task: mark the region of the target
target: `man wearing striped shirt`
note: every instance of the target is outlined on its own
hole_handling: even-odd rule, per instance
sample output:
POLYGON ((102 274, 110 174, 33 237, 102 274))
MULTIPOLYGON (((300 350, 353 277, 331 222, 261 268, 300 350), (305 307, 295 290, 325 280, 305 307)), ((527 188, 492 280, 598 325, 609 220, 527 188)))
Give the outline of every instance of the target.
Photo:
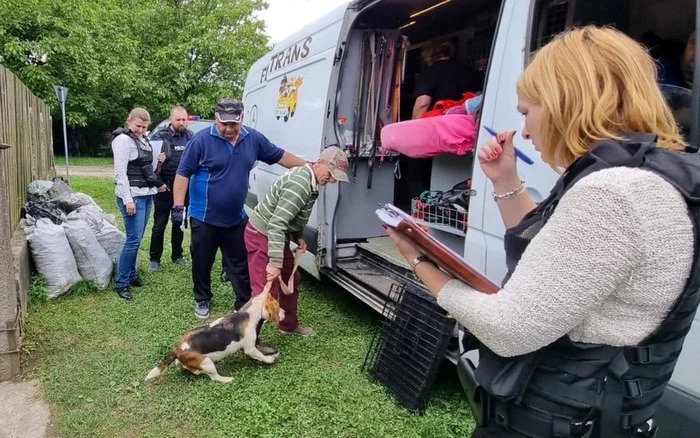
POLYGON ((303 230, 309 219, 313 205, 318 196, 318 187, 337 181, 349 181, 346 172, 348 161, 346 154, 337 146, 330 146, 322 151, 318 160, 305 166, 293 168, 285 173, 271 186, 266 195, 256 206, 245 230, 245 243, 248 254, 248 267, 253 297, 260 294, 268 281, 272 283, 271 293, 279 298, 280 304, 286 315, 279 326, 281 332, 310 336, 314 334, 313 329, 300 325, 297 316, 298 287, 300 279, 299 273, 295 274, 293 281, 293 292, 289 295, 281 294, 280 282, 276 279, 280 276, 286 285, 293 271, 294 257, 289 247, 289 240, 293 239, 297 246, 297 251, 306 252, 307 246, 302 236, 303 230))

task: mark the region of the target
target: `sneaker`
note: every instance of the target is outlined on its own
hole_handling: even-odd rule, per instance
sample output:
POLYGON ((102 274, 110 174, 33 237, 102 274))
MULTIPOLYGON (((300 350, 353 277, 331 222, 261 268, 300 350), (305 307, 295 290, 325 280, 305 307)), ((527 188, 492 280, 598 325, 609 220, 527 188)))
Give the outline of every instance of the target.
POLYGON ((284 334, 294 334, 306 337, 309 337, 315 335, 315 331, 310 327, 306 327, 304 326, 298 325, 297 328, 291 331, 284 330, 280 329, 280 332, 284 334))
POLYGON ((134 297, 133 296, 128 286, 124 287, 122 287, 116 288, 116 292, 119 297, 125 300, 130 300, 134 297))
POLYGON ((195 316, 198 318, 204 319, 208 318, 210 314, 209 303, 210 302, 205 301, 201 301, 196 303, 195 310, 195 316))
POLYGON ((136 287, 141 287, 145 285, 146 283, 141 278, 137 276, 135 279, 130 282, 130 285, 136 287))
POLYGON ((178 265, 186 267, 189 266, 189 262, 185 259, 181 257, 182 258, 180 258, 173 260, 173 264, 174 263, 178 265))
POLYGON ((224 282, 228 282, 229 280, 227 273, 224 270, 221 274, 221 281, 224 282))
POLYGON ((159 268, 159 262, 155 261, 151 261, 149 267, 151 272, 157 271, 159 268))
POLYGON ((256 342, 256 347, 259 351, 265 355, 273 355, 275 354, 279 351, 273 347, 269 346, 264 343, 259 339, 257 339, 256 342))

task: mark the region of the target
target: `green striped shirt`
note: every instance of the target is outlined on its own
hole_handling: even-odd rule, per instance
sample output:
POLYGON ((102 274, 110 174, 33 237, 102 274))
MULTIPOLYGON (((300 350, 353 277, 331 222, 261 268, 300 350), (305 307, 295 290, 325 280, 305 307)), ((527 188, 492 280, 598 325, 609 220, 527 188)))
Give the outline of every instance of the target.
POLYGON ((272 265, 281 269, 283 262, 283 254, 287 233, 295 240, 301 238, 302 232, 309 219, 313 205, 318 196, 314 174, 310 166, 306 165, 288 170, 274 182, 264 197, 256 206, 250 219, 250 223, 255 229, 268 236, 268 256, 272 265))

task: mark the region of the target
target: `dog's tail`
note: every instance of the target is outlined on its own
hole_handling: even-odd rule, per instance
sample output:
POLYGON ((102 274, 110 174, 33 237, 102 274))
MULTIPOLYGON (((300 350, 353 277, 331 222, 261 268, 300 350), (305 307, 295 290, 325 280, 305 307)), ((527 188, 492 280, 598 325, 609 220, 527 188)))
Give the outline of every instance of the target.
POLYGON ((152 369, 146 377, 145 380, 149 380, 157 377, 161 375, 176 358, 175 350, 170 350, 163 359, 157 366, 152 369))

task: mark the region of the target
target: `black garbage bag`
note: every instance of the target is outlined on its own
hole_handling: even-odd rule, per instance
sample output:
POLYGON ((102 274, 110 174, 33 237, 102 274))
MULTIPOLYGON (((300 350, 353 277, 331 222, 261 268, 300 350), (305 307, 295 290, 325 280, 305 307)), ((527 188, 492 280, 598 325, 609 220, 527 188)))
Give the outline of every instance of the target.
POLYGON ((29 201, 24 204, 25 215, 29 215, 37 219, 42 218, 46 218, 52 221, 54 224, 59 225, 65 221, 66 217, 64 212, 54 204, 47 202, 41 202, 29 201))

